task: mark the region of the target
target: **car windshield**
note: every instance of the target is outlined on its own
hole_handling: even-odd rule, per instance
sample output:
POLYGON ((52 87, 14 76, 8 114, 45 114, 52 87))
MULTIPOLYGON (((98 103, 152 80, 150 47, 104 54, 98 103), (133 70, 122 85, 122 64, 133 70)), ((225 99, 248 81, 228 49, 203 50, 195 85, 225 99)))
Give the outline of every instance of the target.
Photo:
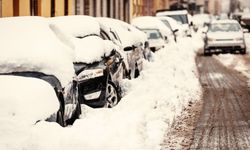
POLYGON ((170 17, 176 20, 176 21, 181 23, 182 24, 188 24, 188 20, 187 15, 183 14, 184 15, 169 15, 169 17, 170 17))
POLYGON ((209 31, 212 32, 236 32, 240 31, 240 25, 235 23, 213 23, 215 24, 211 24, 209 28, 209 31))
POLYGON ((147 35, 148 39, 158 39, 162 38, 162 36, 160 32, 158 30, 154 29, 143 29, 143 30, 147 35))

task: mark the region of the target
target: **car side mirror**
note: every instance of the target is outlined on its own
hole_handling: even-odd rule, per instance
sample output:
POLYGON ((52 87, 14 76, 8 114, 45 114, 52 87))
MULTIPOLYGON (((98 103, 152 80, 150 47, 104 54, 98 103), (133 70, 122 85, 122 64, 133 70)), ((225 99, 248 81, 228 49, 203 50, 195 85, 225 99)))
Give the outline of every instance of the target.
POLYGON ((132 51, 134 49, 133 46, 128 46, 124 48, 124 51, 132 51))

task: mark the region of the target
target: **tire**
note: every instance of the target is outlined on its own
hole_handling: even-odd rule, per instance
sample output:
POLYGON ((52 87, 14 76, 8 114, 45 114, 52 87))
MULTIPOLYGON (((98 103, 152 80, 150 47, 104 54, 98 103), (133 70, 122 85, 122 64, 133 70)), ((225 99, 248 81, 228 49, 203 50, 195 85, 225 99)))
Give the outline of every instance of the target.
POLYGON ((209 52, 204 52, 204 56, 210 56, 213 55, 209 52))
POLYGON ((243 55, 246 54, 246 49, 243 49, 239 52, 243 55))
POLYGON ((120 100, 120 95, 119 97, 118 91, 113 82, 109 81, 108 80, 106 91, 106 102, 105 107, 110 108, 112 108, 118 104, 120 100))
POLYGON ((134 74, 134 78, 136 78, 140 76, 140 72, 136 63, 134 74))

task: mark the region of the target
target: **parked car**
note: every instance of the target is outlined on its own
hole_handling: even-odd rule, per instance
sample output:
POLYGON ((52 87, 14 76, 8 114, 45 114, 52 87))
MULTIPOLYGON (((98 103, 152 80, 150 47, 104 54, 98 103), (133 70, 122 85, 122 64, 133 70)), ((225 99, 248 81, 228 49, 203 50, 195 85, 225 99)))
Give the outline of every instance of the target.
POLYGON ((115 45, 110 39, 105 31, 101 30, 99 23, 97 22, 95 18, 88 16, 63 16, 61 17, 55 17, 50 19, 51 23, 59 27, 61 31, 69 37, 73 43, 75 50, 76 57, 73 61, 75 70, 77 76, 75 79, 77 86, 79 100, 81 104, 85 104, 92 107, 106 107, 111 108, 118 104, 121 98, 122 93, 121 86, 121 82, 124 77, 124 72, 126 72, 125 62, 124 64, 123 58, 119 52, 120 51, 119 46, 115 45))
POLYGON ((155 52, 161 49, 162 48, 164 48, 165 42, 161 33, 158 29, 150 28, 152 29, 148 28, 144 28, 146 29, 141 29, 141 31, 144 31, 147 35, 149 42, 149 46, 152 52, 155 52))
POLYGON ((242 54, 246 54, 246 46, 243 31, 239 23, 235 20, 218 20, 211 22, 211 23, 208 28, 208 30, 206 34, 205 42, 204 55, 209 55, 213 53, 214 52, 234 52, 238 51, 242 54))
POLYGON ((128 24, 124 22, 114 19, 110 18, 100 17, 101 18, 97 18, 98 22, 102 25, 100 26, 106 27, 106 29, 110 29, 111 32, 113 32, 117 33, 116 38, 118 41, 119 39, 122 49, 125 51, 128 65, 129 67, 129 74, 131 78, 135 78, 139 76, 141 71, 143 67, 143 62, 145 49, 148 46, 144 43, 146 39, 142 39, 141 35, 140 34, 145 34, 138 31, 140 33, 139 34, 134 31, 132 31, 137 29, 131 29, 132 27, 128 24))
POLYGON ((157 29, 160 31, 163 36, 163 37, 165 41, 165 43, 174 42, 175 40, 174 35, 170 28, 165 25, 160 19, 159 21, 159 18, 151 16, 141 16, 143 17, 138 17, 134 18, 131 20, 131 24, 135 26, 140 29, 150 28, 157 29))
POLYGON ((177 21, 172 18, 164 16, 165 17, 160 17, 162 16, 158 17, 156 17, 160 20, 171 30, 174 37, 175 42, 177 42, 177 36, 182 36, 185 34, 183 33, 184 31, 181 26, 177 21))
POLYGON ((54 121, 58 123, 62 126, 73 123, 76 118, 78 118, 81 113, 81 108, 79 103, 72 91, 72 99, 66 99, 65 92, 66 91, 74 86, 73 77, 75 76, 73 66, 71 60, 73 56, 69 54, 70 49, 67 45, 63 44, 50 27, 46 19, 39 17, 9 17, 0 19, 0 37, 1 43, 0 54, 0 90, 1 88, 0 100, 7 108, 9 112, 5 112, 7 119, 12 119, 10 115, 20 117, 16 122, 18 124, 20 120, 28 124, 32 125, 41 120, 54 121), (21 112, 18 110, 24 110, 21 112))
POLYGON ((188 13, 187 10, 159 10, 156 12, 156 16, 158 17, 162 16, 166 16, 170 17, 174 19, 181 24, 183 29, 184 29, 185 33, 185 35, 189 37, 192 36, 191 33, 190 27, 188 26, 192 25, 191 21, 188 19, 190 18, 188 13))

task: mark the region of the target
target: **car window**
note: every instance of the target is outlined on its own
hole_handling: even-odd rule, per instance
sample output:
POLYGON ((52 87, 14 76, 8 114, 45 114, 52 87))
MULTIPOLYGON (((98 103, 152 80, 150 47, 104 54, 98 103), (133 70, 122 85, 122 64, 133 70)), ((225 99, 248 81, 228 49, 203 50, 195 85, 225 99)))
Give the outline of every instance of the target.
POLYGON ((182 24, 188 24, 188 20, 187 15, 169 15, 169 17, 170 17, 176 20, 176 21, 181 23, 182 24))
POLYGON ((240 25, 235 23, 213 23, 215 24, 211 24, 209 28, 209 31, 212 32, 236 32, 240 31, 240 25))
POLYGON ((162 38, 162 36, 158 30, 150 29, 144 29, 146 30, 142 30, 147 34, 148 39, 158 39, 162 38))

